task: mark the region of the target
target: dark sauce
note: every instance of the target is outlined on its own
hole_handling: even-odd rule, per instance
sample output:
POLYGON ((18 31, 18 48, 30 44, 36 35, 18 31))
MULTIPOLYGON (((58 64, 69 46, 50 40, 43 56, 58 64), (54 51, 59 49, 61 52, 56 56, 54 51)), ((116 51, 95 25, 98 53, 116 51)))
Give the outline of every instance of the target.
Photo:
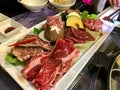
POLYGON ((14 30, 16 28, 14 27, 9 27, 4 31, 5 33, 6 34, 14 30))

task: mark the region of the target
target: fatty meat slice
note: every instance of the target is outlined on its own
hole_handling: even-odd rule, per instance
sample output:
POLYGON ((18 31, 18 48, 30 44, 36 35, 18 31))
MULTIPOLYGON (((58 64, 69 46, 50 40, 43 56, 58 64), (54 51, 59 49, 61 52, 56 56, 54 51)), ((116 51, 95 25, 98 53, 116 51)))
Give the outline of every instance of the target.
POLYGON ((45 55, 45 57, 43 57, 44 55, 42 56, 41 54, 41 58, 39 56, 39 58, 34 58, 37 57, 36 55, 33 59, 33 60, 31 60, 27 66, 22 70, 22 72, 25 77, 29 77, 29 74, 31 74, 26 72, 31 72, 32 68, 29 68, 38 65, 40 65, 40 69, 39 71, 33 79, 32 77, 33 81, 32 79, 31 81, 35 87, 39 90, 49 90, 52 86, 53 88, 53 86, 56 81, 56 77, 59 77, 59 74, 61 78, 64 72, 65 74, 68 71, 72 64, 73 59, 79 55, 79 51, 78 50, 74 45, 72 42, 60 39, 59 40, 58 39, 54 48, 51 52, 51 53, 45 55), (46 59, 47 58, 43 64, 42 65, 39 61, 46 59), (39 64, 35 64, 31 63, 35 60, 34 59, 35 59, 36 62, 36 59, 37 59, 37 62, 34 63, 38 63, 39 64), (34 65, 32 66, 30 65, 34 65))

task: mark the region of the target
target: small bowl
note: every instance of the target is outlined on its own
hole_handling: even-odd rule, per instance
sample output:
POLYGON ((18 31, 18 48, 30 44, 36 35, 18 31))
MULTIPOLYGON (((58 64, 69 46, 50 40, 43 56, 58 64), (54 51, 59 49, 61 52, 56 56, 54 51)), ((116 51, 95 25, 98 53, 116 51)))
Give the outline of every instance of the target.
POLYGON ((9 18, 9 17, 1 13, 0 14, 0 22, 1 22, 9 18))
POLYGON ((48 2, 48 0, 18 0, 19 4, 20 3, 26 8, 32 12, 40 12, 43 7, 45 7, 45 6, 48 2))
POLYGON ((0 33, 6 37, 9 37, 13 35, 19 31, 22 27, 22 24, 19 23, 12 19, 6 19, 8 20, 4 20, 4 21, 0 23, 0 33), (13 28, 15 28, 11 30, 9 29, 9 31, 8 28, 13 28), (6 31, 7 29, 8 31, 6 34, 6 31))
POLYGON ((49 0, 49 2, 50 4, 58 9, 62 10, 71 8, 76 2, 76 0, 63 0, 68 3, 63 4, 61 3, 53 2, 56 0, 49 0))

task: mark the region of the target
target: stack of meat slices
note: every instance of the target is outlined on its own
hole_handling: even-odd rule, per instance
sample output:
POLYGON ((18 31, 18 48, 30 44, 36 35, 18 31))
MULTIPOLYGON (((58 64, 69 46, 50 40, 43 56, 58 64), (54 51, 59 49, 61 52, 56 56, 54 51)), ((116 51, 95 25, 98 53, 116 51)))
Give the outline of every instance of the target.
POLYGON ((29 35, 29 34, 25 36, 24 39, 23 39, 19 41, 15 44, 12 44, 16 47, 12 48, 12 50, 11 51, 13 55, 17 57, 20 61, 24 61, 27 60, 38 53, 40 53, 46 51, 50 51, 50 43, 48 42, 46 42, 39 38, 38 35, 29 35))
POLYGON ((76 57, 80 54, 79 53, 78 49, 74 46, 73 42, 61 39, 58 39, 53 49, 50 53, 41 53, 37 54, 30 59, 30 61, 25 67, 22 71, 23 74, 25 78, 29 80, 38 90, 50 90, 50 88, 54 86, 57 81, 68 71, 72 64, 75 57, 76 57))
POLYGON ((80 44, 84 43, 88 41, 95 41, 95 38, 93 36, 86 32, 86 30, 84 29, 78 30, 80 29, 76 29, 73 27, 71 27, 67 29, 65 34, 65 38, 70 40, 74 42, 75 43, 80 43, 80 44))

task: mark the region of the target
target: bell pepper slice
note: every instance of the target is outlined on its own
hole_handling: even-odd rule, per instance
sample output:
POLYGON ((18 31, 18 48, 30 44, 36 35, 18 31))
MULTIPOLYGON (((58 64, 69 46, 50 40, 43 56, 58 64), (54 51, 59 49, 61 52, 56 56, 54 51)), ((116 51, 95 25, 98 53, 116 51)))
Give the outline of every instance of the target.
POLYGON ((9 45, 9 47, 13 46, 17 46, 21 44, 24 44, 29 43, 35 40, 35 38, 30 38, 32 39, 28 39, 21 41, 19 41, 13 44, 9 45))

